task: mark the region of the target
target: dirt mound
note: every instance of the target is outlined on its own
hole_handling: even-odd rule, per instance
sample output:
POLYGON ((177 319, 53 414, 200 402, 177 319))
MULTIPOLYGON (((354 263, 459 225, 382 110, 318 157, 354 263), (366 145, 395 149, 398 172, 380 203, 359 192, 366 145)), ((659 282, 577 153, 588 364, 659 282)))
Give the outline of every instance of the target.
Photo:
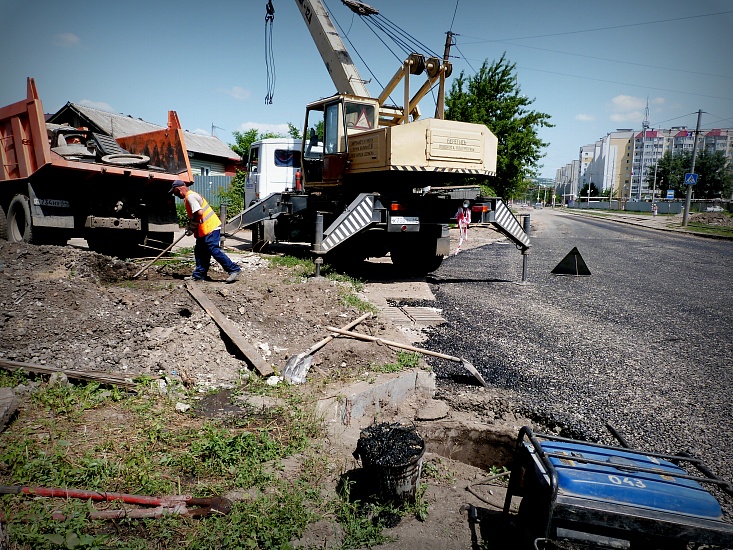
POLYGON ((689 217, 691 222, 725 227, 733 227, 733 217, 724 212, 705 212, 693 214, 689 217))
MULTIPOLYGON (((153 267, 138 279, 131 279, 143 264, 128 262, 73 247, 38 246, 0 242, 0 358, 59 367, 137 375, 166 375, 203 388, 228 387, 248 372, 246 359, 223 336, 218 327, 187 291, 182 278, 192 271, 193 259, 171 262, 164 268, 153 267)), ((293 277, 288 267, 271 267, 266 259, 255 254, 232 255, 244 271, 237 284, 223 285, 225 274, 212 268, 213 281, 197 284, 276 370, 281 370, 289 355, 299 353, 327 335, 326 325, 342 326, 363 313, 343 299, 346 284, 325 280, 308 282, 293 277)), ((309 379, 357 374, 371 364, 394 360, 394 352, 371 343, 339 338, 317 353, 309 379)), ((374 319, 360 325, 358 330, 398 340, 394 328, 374 319)))

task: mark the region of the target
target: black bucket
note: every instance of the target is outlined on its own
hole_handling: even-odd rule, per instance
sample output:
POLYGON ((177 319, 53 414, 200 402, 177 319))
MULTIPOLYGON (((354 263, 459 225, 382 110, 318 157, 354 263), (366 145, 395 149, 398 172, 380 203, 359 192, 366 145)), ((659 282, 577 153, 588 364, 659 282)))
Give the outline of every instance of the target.
POLYGON ((376 480, 379 495, 383 500, 398 502, 414 502, 422 469, 422 461, 425 450, 424 440, 416 433, 414 427, 383 423, 371 426, 362 431, 354 456, 361 459, 362 464, 369 476, 376 480), (399 449, 404 448, 405 461, 401 462, 392 461, 395 449, 399 449), (377 445, 372 444, 375 437, 381 438, 377 445))

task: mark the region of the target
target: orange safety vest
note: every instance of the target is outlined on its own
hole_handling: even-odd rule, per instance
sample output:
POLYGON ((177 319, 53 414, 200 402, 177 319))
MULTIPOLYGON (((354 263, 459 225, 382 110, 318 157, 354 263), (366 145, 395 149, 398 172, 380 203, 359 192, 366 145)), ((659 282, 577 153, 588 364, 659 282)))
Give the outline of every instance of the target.
POLYGON ((201 195, 193 191, 189 191, 184 198, 184 204, 189 218, 193 217, 190 204, 186 199, 190 193, 195 193, 200 199, 202 207, 202 222, 198 227, 196 233, 196 237, 203 237, 210 233, 221 225, 221 221, 209 204, 201 195))

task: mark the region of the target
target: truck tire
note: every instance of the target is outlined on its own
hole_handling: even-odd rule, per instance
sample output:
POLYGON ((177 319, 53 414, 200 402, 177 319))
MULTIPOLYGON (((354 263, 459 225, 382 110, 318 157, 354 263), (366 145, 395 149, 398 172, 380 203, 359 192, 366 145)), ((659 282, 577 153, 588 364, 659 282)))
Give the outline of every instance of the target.
POLYGON ((27 196, 20 194, 14 197, 9 206, 7 216, 7 239, 11 242, 22 242, 33 243, 34 241, 30 202, 27 196))
POLYGON ((7 218, 6 213, 1 204, 0 207, 0 240, 7 240, 8 233, 7 230, 7 218))
POLYGON ((391 248, 390 253, 392 262, 399 272, 408 275, 425 275, 439 268, 444 258, 442 255, 435 255, 434 251, 436 247, 435 239, 423 238, 421 239, 406 239, 402 242, 391 248))

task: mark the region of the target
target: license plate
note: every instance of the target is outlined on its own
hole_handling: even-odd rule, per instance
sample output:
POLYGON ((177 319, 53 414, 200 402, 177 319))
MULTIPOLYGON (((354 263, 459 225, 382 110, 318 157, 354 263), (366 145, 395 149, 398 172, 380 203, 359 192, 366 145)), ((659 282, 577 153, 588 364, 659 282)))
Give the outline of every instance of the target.
POLYGON ((419 217, 415 216, 391 216, 391 223, 394 225, 419 225, 419 217))

